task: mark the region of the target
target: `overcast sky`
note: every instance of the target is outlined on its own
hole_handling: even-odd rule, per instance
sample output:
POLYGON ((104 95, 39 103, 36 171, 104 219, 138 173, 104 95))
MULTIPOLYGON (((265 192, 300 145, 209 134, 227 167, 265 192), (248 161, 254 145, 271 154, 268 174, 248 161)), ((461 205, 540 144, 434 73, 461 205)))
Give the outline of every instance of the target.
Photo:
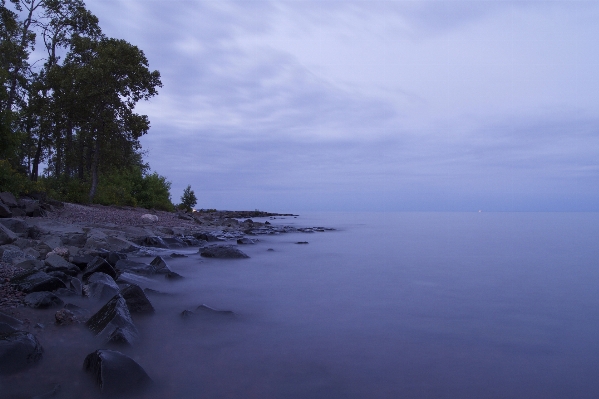
POLYGON ((138 106, 138 111, 149 116, 153 128, 142 140, 151 167, 171 181, 173 200, 178 202, 184 188, 190 183, 198 198, 197 208, 248 209, 297 212, 311 210, 592 210, 599 210, 599 2, 549 1, 249 1, 87 0, 88 8, 97 16, 106 35, 122 38, 143 49, 152 68, 161 71, 163 87, 155 98, 138 106))

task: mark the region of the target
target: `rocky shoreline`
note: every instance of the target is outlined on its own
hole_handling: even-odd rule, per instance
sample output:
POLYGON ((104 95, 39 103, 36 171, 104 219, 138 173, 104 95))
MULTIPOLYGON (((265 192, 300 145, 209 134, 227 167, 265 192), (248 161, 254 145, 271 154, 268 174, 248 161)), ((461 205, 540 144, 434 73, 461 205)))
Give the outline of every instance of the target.
MULTIPOLYGON (((172 213, 125 207, 87 206, 32 198, 17 200, 8 193, 0 193, 0 378, 30 371, 43 357, 44 350, 36 336, 50 323, 55 332, 69 325, 83 326, 96 337, 99 347, 135 345, 139 332, 130 314, 152 313, 154 309, 144 290, 134 283, 137 276, 176 280, 184 278, 169 268, 164 249, 174 258, 178 249, 197 248, 201 256, 209 258, 247 258, 240 246, 253 244, 259 235, 332 230, 321 227, 300 228, 251 219, 264 218, 296 217, 296 215, 270 213, 258 211, 202 211, 190 213, 172 213), (140 257, 147 257, 150 262, 140 261, 140 257)), ((114 394, 140 393, 152 380, 136 362, 117 350, 99 350, 81 355, 83 368, 92 375, 100 393, 114 394)), ((196 312, 214 314, 224 313, 203 305, 196 312)), ((187 317, 195 312, 185 311, 182 316, 187 317)), ((56 395, 55 386, 49 394, 56 395)))

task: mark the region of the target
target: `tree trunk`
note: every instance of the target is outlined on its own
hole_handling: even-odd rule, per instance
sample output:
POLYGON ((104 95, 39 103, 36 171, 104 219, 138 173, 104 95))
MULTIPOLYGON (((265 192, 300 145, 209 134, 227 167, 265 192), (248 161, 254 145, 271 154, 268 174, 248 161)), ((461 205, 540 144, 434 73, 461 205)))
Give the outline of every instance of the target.
POLYGON ((42 137, 41 134, 38 140, 38 143, 33 163, 31 175, 31 180, 33 181, 37 181, 38 177, 38 170, 41 156, 42 148, 42 137))
POLYGON ((92 178, 90 191, 89 196, 89 203, 92 203, 95 196, 98 183, 98 166, 100 157, 99 156, 99 152, 100 150, 98 140, 97 138, 94 145, 92 161, 91 168, 91 178, 92 178))

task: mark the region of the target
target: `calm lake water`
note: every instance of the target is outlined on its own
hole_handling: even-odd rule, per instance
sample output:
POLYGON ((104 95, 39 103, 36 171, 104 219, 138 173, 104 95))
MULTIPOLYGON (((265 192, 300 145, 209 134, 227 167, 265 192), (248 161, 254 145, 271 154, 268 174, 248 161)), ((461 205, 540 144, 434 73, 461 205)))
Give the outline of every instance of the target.
MULTIPOLYGON (((188 258, 166 259, 171 268, 186 277, 182 282, 140 279, 141 284, 173 295, 150 296, 158 311, 154 316, 134 319, 142 336, 140 344, 122 351, 135 359, 156 382, 152 390, 143 397, 157 398, 466 398, 599 398, 599 213, 322 213, 270 221, 281 224, 334 227, 336 232, 298 233, 259 237, 260 243, 241 248, 252 258, 239 260, 204 259, 190 249, 188 258), (236 312, 236 317, 181 319, 180 312, 202 304, 236 312)), ((32 373, 15 376, 3 386, 37 393, 52 382, 62 383, 61 397, 98 397, 81 368, 85 355, 102 346, 80 331, 65 343, 55 345, 49 336, 40 338, 46 349, 44 361, 32 373)))

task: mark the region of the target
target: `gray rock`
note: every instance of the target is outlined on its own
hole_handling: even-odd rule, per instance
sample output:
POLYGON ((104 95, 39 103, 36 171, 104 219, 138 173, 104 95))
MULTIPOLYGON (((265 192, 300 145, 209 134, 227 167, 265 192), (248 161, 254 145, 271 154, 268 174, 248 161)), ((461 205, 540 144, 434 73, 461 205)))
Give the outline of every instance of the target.
POLYGON ((154 267, 155 272, 158 274, 166 274, 170 272, 171 272, 164 259, 160 256, 156 256, 152 261, 150 265, 154 267))
POLYGON ((93 273, 100 272, 107 274, 114 279, 118 278, 116 272, 112 266, 101 257, 95 257, 93 261, 88 264, 83 275, 83 281, 87 282, 88 279, 93 273))
POLYGON ((127 255, 122 253, 115 252, 111 252, 106 256, 106 260, 111 266, 115 267, 115 265, 119 260, 123 259, 127 259, 127 255))
POLYGON ((217 310, 208 306, 204 304, 202 304, 196 308, 196 313, 208 315, 217 315, 232 316, 236 314, 232 311, 228 310, 217 310))
POLYGON ((168 248, 168 245, 164 242, 162 238, 158 236, 149 236, 147 237, 146 237, 141 240, 141 244, 145 246, 159 248, 168 248))
POLYGON ((3 322, 0 322, 0 335, 9 334, 10 334, 17 331, 18 330, 14 328, 8 324, 3 322))
POLYGON ((10 207, 14 207, 18 206, 17 200, 16 199, 12 193, 8 192, 1 192, 0 195, 0 201, 1 201, 5 204, 10 207))
POLYGON ((11 284, 17 287, 18 289, 27 293, 45 291, 53 291, 59 288, 66 288, 65 284, 60 279, 51 276, 46 273, 32 269, 33 270, 28 270, 15 276, 11 280, 11 284))
POLYGON ((128 330, 128 335, 136 337, 138 336, 138 332, 131 318, 125 299, 120 294, 116 295, 109 301, 95 314, 86 322, 86 326, 97 335, 105 336, 107 338, 117 328, 128 330))
POLYGON ((23 324, 23 322, 13 317, 0 312, 0 322, 5 323, 17 329, 22 328, 23 324))
POLYGON ((25 304, 30 307, 38 309, 44 309, 63 306, 64 302, 57 296, 50 292, 43 291, 41 292, 34 292, 27 295, 24 299, 25 304))
POLYGON ((79 322, 79 319, 77 317, 71 310, 67 309, 61 309, 56 312, 55 317, 55 324, 58 325, 64 326, 74 324, 79 322))
POLYGON ((20 208, 24 209, 26 216, 35 217, 43 216, 44 214, 43 210, 40 207, 39 201, 31 199, 22 198, 17 202, 20 208))
POLYGON ((114 296, 119 293, 119 288, 113 278, 106 274, 101 272, 96 272, 89 276, 87 287, 86 290, 89 297, 97 300, 108 299, 114 296))
POLYGON ((162 239, 165 244, 166 244, 168 248, 182 248, 188 246, 185 242, 180 239, 176 237, 163 237, 162 239))
POLYGON ((79 247, 80 248, 84 246, 87 240, 87 236, 86 234, 78 233, 70 233, 62 236, 61 235, 61 240, 64 245, 79 247))
POLYGON ((1 202, 0 203, 0 218, 10 218, 13 216, 12 212, 8 206, 1 202))
POLYGON ((35 259, 27 259, 16 264, 15 266, 21 268, 28 270, 33 269, 39 270, 43 268, 45 265, 43 261, 35 259))
POLYGON ((28 233, 30 227, 26 222, 21 219, 13 218, 8 218, 6 219, 0 219, 0 223, 18 235, 22 235, 26 236, 28 233))
POLYGON ((81 270, 74 264, 69 262, 62 257, 53 253, 48 255, 49 256, 45 259, 45 263, 47 266, 47 271, 61 271, 66 273, 70 275, 77 275, 81 270))
POLYGON ((257 243, 253 240, 245 237, 237 240, 237 244, 242 245, 249 245, 257 243))
POLYGON ((0 255, 0 260, 4 262, 12 264, 15 259, 20 259, 25 258, 25 255, 21 249, 16 246, 12 245, 3 245, 0 249, 1 257, 0 255))
POLYGON ((249 258, 249 256, 244 253, 237 248, 230 246, 219 245, 207 247, 200 249, 200 254, 202 257, 213 258, 225 258, 229 259, 240 258, 249 258))
POLYGON ((82 289, 83 285, 81 281, 77 278, 73 278, 69 281, 68 288, 71 290, 77 295, 80 296, 82 295, 82 289))
POLYGON ((120 291, 121 296, 125 299, 128 308, 131 313, 154 313, 155 309, 154 308, 142 289, 137 285, 131 284, 120 291))
POLYGON ((126 271, 132 273, 144 275, 153 275, 157 272, 153 266, 142 263, 129 260, 125 259, 122 259, 117 262, 115 266, 117 270, 122 271, 126 271))
POLYGON ((18 236, 12 231, 6 227, 2 224, 0 224, 0 245, 10 244, 18 239, 18 236))
POLYGON ((165 278, 169 280, 177 280, 184 279, 184 277, 177 273, 173 271, 170 271, 165 274, 165 278))
POLYGON ((83 367, 85 371, 91 374, 93 379, 102 393, 111 395, 132 394, 137 394, 141 393, 150 385, 152 381, 143 368, 133 360, 127 356, 117 351, 109 350, 98 350, 88 355, 85 359, 83 367))
POLYGON ((10 374, 30 367, 36 364, 42 357, 43 353, 43 349, 38 340, 30 333, 23 331, 17 331, 12 333, 0 335, 0 374, 10 374))
POLYGON ((38 260, 41 256, 40 252, 39 252, 33 248, 25 248, 23 251, 24 254, 27 259, 31 259, 32 258, 38 260))

